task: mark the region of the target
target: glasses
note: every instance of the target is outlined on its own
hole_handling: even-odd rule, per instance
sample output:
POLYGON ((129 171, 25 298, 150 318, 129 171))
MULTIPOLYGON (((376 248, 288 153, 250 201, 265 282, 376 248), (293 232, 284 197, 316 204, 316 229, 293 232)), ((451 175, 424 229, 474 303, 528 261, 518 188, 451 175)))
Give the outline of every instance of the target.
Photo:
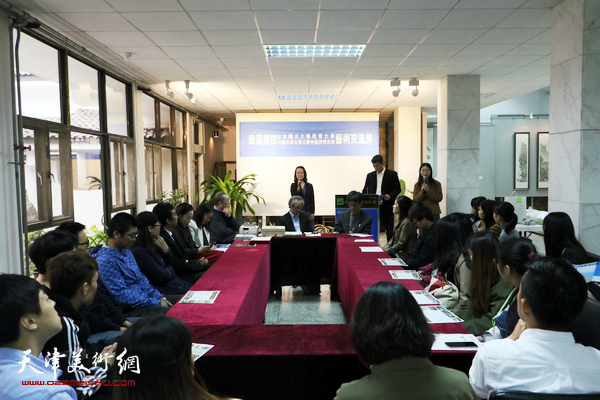
POLYGON ((135 233, 129 233, 125 234, 129 239, 134 240, 138 237, 138 233, 137 232, 135 233))
POLYGON ((154 227, 159 227, 163 226, 159 223, 158 223, 154 225, 152 226, 154 227))
POLYGON ((82 243, 77 243, 81 246, 89 247, 90 241, 89 243, 89 239, 87 240, 86 241, 82 243))

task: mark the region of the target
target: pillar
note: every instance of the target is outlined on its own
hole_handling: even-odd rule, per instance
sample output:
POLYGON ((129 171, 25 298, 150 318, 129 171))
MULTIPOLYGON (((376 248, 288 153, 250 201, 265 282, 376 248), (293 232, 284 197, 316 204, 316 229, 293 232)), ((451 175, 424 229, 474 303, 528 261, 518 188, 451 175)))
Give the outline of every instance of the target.
POLYGON ((422 149, 422 144, 421 121, 422 116, 420 107, 400 107, 394 110, 394 165, 400 179, 405 181, 407 191, 412 191, 414 185, 418 179, 419 167, 421 163, 422 149))

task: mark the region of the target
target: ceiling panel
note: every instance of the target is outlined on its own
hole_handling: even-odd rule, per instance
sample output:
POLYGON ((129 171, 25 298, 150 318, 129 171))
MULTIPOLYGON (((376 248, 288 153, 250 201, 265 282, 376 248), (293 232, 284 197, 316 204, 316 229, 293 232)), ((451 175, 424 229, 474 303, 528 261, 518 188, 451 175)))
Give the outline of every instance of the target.
POLYGON ((317 10, 319 5, 319 0, 250 0, 253 9, 258 11, 285 10, 317 10))
POLYGON ((514 11, 511 9, 464 9, 460 10, 454 10, 450 11, 443 21, 439 24, 439 28, 463 28, 466 26, 473 28, 492 28, 514 11))
POLYGON ((453 45, 449 44, 439 45, 430 45, 422 44, 418 45, 410 55, 410 57, 429 56, 427 55, 435 54, 441 56, 449 56, 454 55, 458 53, 466 46, 462 44, 457 44, 453 45))
POLYGON ((434 29, 424 41, 423 44, 430 45, 453 44, 468 44, 478 39, 488 31, 487 29, 434 29))
POLYGON ((208 46, 197 46, 175 47, 170 47, 164 46, 162 48, 167 55, 172 58, 200 58, 204 57, 211 58, 216 58, 212 48, 208 46))
POLYGON ((58 13, 57 15, 79 29, 86 32, 127 32, 136 31, 136 28, 122 16, 116 13, 58 13))
POLYGON ((447 10, 451 9, 456 6, 459 2, 459 0, 392 0, 388 8, 393 9, 428 9, 447 10))
POLYGON ((492 28, 474 42, 480 44, 487 44, 516 43, 520 44, 542 33, 545 29, 537 28, 524 28, 520 29, 512 28, 492 28))
POLYGON ((317 37, 317 44, 366 44, 368 40, 372 33, 372 30, 333 30, 319 29, 317 37))
POLYGON ((319 22, 319 29, 323 29, 344 30, 348 29, 361 30, 373 30, 382 18, 383 14, 383 10, 373 10, 351 11, 337 10, 339 11, 321 11, 319 22))
POLYGON ((533 28, 548 28, 551 24, 552 13, 550 9, 520 9, 514 11, 512 14, 498 24, 498 28, 520 28, 526 26, 533 28))
POLYGON ((184 58, 182 59, 175 59, 178 65, 185 69, 189 68, 202 69, 206 69, 223 68, 223 63, 219 59, 215 58, 184 58))
MULTIPOLYGON (((250 11, 250 6, 248 0, 178 0, 184 8, 188 11, 250 11)), ((132 0, 136 2, 140 0, 132 0)))
POLYGON ((464 56, 487 55, 499 55, 503 54, 517 46, 514 44, 490 44, 486 45, 480 44, 471 44, 465 48, 456 55, 460 56, 464 56))
POLYGON ((229 68, 229 72, 234 78, 238 77, 247 76, 270 76, 269 68, 265 67, 251 67, 233 68, 229 68))
POLYGON ((208 44, 199 31, 177 31, 163 32, 147 31, 146 34, 157 46, 187 46, 192 43, 195 46, 207 46, 208 44))
POLYGON ((224 58, 220 61, 228 68, 254 67, 267 67, 268 65, 265 58, 224 58))
POLYGON ((417 66, 422 66, 420 65, 429 66, 436 66, 440 65, 446 61, 450 57, 446 56, 442 56, 420 57, 416 57, 410 56, 403 61, 400 67, 417 66))
POLYGON ((504 54, 507 55, 535 55, 544 56, 550 54, 550 44, 521 44, 515 48, 504 54))
POLYGON ((289 28, 294 29, 316 29, 318 11, 257 11, 255 13, 259 29, 285 29, 289 28))
POLYGON ((408 29, 413 29, 434 28, 439 24, 449 11, 443 10, 387 10, 385 13, 379 26, 380 29, 395 29, 399 28, 408 29))
POLYGON ((142 33, 138 32, 129 32, 125 35, 121 33, 115 32, 87 32, 87 34, 98 41, 106 46, 154 46, 154 44, 149 40, 147 36, 142 33))
POLYGON ((526 0, 504 0, 500 1, 494 0, 461 0, 456 6, 457 9, 466 8, 484 8, 488 9, 507 8, 516 8, 520 7, 528 1, 526 0))
POLYGON ((321 5, 321 10, 374 10, 385 9, 390 1, 388 0, 369 0, 367 3, 363 0, 322 0, 321 5))
MULTIPOLYGON (((142 1, 136 0, 104 0, 116 10, 122 12, 139 12, 162 11, 182 11, 183 9, 177 0, 146 0, 142 1)), ((90 0, 96 3, 102 3, 96 0, 90 0)))
POLYGON ((431 29, 377 29, 373 35, 369 43, 372 44, 412 44, 414 45, 419 43, 431 33, 431 29))
POLYGON ((260 39, 257 30, 242 30, 220 31, 213 31, 201 30, 207 42, 211 45, 261 45, 260 39))
POLYGON ((93 0, 80 0, 73 2, 69 2, 62 0, 36 0, 36 3, 47 10, 55 13, 66 12, 87 12, 91 13, 100 12, 113 12, 114 10, 108 2, 93 0))
POLYGON ((261 46, 257 46, 248 45, 246 46, 214 46, 212 47, 218 57, 225 58, 231 57, 235 58, 244 57, 264 57, 265 55, 264 48, 261 46))
POLYGON ((171 31, 175 26, 178 31, 193 31, 198 29, 190 19, 187 13, 183 12, 128 12, 121 15, 131 22, 134 26, 143 31, 171 31))
POLYGON ((264 44, 314 44, 316 29, 298 30, 299 29, 281 30, 275 29, 273 30, 261 30, 260 32, 264 44))
POLYGON ((128 46, 123 47, 121 46, 110 47, 110 49, 122 56, 127 52, 132 52, 131 61, 140 60, 168 58, 168 56, 163 50, 158 47, 154 46, 146 46, 142 47, 128 46))
POLYGON ((205 12, 189 12, 189 14, 200 30, 222 30, 226 31, 234 29, 245 30, 257 29, 252 12, 248 11, 207 11, 205 12))
POLYGON ((409 54, 413 50, 415 46, 409 45, 388 45, 368 44, 363 52, 363 56, 405 56, 409 54))

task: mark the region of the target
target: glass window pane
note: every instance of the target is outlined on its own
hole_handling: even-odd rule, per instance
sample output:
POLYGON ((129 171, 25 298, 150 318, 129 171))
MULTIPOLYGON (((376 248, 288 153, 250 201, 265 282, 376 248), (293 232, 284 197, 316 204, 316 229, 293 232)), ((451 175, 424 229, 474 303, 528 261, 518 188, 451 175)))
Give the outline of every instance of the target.
POLYGON ((177 156, 177 171, 178 189, 182 189, 188 186, 188 182, 187 159, 187 154, 186 150, 176 150, 177 156))
MULTIPOLYGON (((52 197, 52 215, 55 217, 66 215, 66 214, 63 210, 63 177, 61 173, 62 168, 61 163, 65 161, 65 157, 61 159, 61 151, 59 137, 59 133, 50 131, 49 135, 50 155, 50 181, 52 197)), ((66 195, 71 195, 70 193, 66 195)))
POLYGON ((26 193, 27 219, 28 223, 39 221, 38 209, 39 211, 38 202, 38 188, 40 181, 36 165, 34 133, 33 129, 23 129, 24 143, 25 146, 31 146, 31 151, 25 151, 25 181, 26 193))
POLYGON ((103 207, 103 189, 101 159, 101 142, 100 137, 73 131, 71 134, 71 155, 73 175, 74 220, 83 224, 89 229, 93 226, 103 229, 102 225, 104 212, 103 207))
POLYGON ((171 113, 171 108, 167 105, 163 103, 160 103, 160 125, 161 143, 166 144, 172 144, 171 137, 171 121, 170 117, 171 113))
POLYGON ((123 83, 109 76, 106 76, 106 106, 107 114, 108 132, 110 133, 127 136, 128 134, 127 125, 127 107, 126 84, 123 83))
POLYGON ((125 196, 125 200, 126 204, 131 204, 135 203, 135 164, 134 147, 134 143, 129 141, 123 142, 124 154, 124 182, 125 186, 124 190, 125 196))
POLYGON ((142 108, 143 106, 143 124, 144 138, 151 140, 156 139, 156 134, 155 130, 156 126, 155 113, 155 99, 149 96, 144 94, 142 108))
POLYGON ((155 192, 154 190, 155 199, 162 199, 162 166, 161 148, 158 146, 153 146, 153 156, 154 184, 155 192))
POLYGON ((162 190, 161 195, 165 191, 169 191, 173 190, 172 169, 172 150, 167 148, 162 148, 162 190))
POLYGON ((153 157, 153 150, 151 145, 145 145, 145 164, 146 186, 147 191, 146 196, 147 200, 151 200, 155 199, 154 194, 154 184, 155 180, 154 178, 153 157))
POLYGON ((112 179, 111 183, 112 199, 112 205, 118 207, 124 205, 123 186, 123 168, 121 154, 121 142, 111 141, 110 144, 110 172, 112 179))
POLYGON ((70 112, 70 125, 100 131, 98 91, 98 74, 97 70, 69 57, 68 62, 69 86, 70 112))
POLYGON ((61 122, 58 51, 51 47, 29 36, 22 33, 19 52, 22 107, 22 115, 34 118, 56 122, 61 122))
POLYGON ((179 111, 175 110, 175 138, 176 142, 175 145, 177 147, 186 147, 188 146, 184 146, 184 136, 183 117, 183 113, 179 111))

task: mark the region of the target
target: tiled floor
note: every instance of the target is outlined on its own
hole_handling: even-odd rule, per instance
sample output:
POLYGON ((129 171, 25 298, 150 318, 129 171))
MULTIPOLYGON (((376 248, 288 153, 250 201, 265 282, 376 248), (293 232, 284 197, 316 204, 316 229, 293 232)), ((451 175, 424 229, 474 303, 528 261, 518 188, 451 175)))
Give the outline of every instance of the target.
POLYGON ((265 315, 265 325, 309 324, 345 324, 346 320, 340 300, 334 301, 330 301, 330 289, 329 285, 321 285, 321 295, 308 295, 304 294, 300 286, 295 288, 291 286, 283 286, 282 300, 276 300, 274 294, 269 298, 265 315))

